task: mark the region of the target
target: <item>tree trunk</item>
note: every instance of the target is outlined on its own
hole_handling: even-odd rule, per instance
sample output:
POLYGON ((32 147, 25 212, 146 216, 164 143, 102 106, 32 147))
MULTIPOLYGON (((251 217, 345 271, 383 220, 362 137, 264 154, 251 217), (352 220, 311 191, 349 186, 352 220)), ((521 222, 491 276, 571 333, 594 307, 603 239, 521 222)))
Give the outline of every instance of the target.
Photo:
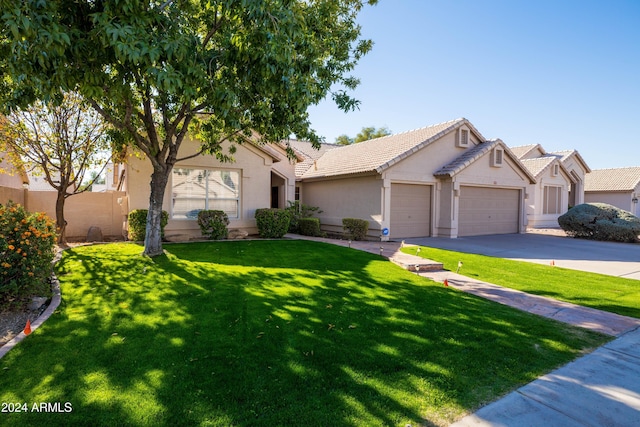
POLYGON ((66 245, 66 227, 67 223, 64 217, 64 206, 66 198, 65 197, 66 188, 64 189, 61 187, 58 191, 56 201, 56 226, 58 234, 58 238, 57 241, 59 245, 66 245))
POLYGON ((154 167, 154 171, 151 177, 150 190, 150 197, 146 228, 146 232, 144 244, 144 254, 153 257, 163 254, 161 228, 162 211, 164 195, 169 175, 172 169, 170 165, 165 165, 164 170, 154 167))

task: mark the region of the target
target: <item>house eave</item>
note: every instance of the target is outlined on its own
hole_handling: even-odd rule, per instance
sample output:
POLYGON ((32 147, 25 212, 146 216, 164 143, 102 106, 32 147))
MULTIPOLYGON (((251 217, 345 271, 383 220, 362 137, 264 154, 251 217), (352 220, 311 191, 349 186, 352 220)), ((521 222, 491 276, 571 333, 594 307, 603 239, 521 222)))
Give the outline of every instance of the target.
POLYGON ((296 178, 296 181, 303 182, 310 182, 321 181, 334 180, 354 178, 360 177, 373 176, 379 176, 380 174, 374 170, 369 170, 371 171, 366 171, 350 173, 338 174, 316 175, 307 177, 303 176, 299 178, 296 178))

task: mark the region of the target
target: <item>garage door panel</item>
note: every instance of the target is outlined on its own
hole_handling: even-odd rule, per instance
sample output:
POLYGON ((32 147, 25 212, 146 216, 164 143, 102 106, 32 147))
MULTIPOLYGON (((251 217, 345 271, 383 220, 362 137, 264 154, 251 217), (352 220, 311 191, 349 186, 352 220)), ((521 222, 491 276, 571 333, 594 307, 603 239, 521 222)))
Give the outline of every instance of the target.
POLYGON ((430 235, 431 201, 431 186, 426 185, 406 184, 391 184, 390 236, 394 238, 421 237, 430 235))
POLYGON ((462 186, 459 207, 459 236, 518 233, 519 229, 520 195, 520 191, 515 189, 505 189, 485 187, 478 187, 462 186))

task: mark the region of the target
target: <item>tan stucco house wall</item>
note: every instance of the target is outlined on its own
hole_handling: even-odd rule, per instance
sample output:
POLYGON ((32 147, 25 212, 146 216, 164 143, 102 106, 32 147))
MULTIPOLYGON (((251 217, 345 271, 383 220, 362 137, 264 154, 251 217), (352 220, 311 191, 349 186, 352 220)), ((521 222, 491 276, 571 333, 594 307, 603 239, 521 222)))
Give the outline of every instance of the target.
MULTIPOLYGON (((233 162, 220 162, 214 156, 202 155, 177 163, 169 180, 164 196, 163 207, 169 214, 169 220, 165 230, 165 235, 168 240, 186 240, 200 237, 201 233, 197 221, 197 211, 206 207, 203 197, 207 199, 208 209, 221 209, 227 211, 230 220, 229 229, 242 229, 251 234, 257 233, 255 218, 255 209, 275 206, 285 208, 288 201, 293 201, 295 192, 295 164, 289 160, 283 147, 276 145, 257 146, 250 143, 237 145, 233 162), (204 179, 204 171, 211 177, 207 184, 204 179)), ((149 209, 150 181, 153 169, 149 160, 141 156, 131 156, 126 163, 126 173, 129 210, 140 209, 149 209)), ((184 140, 179 157, 187 157, 198 152, 199 142, 192 140, 184 140)), ((228 150, 228 144, 223 149, 228 150)))
POLYGON ((632 213, 637 216, 640 216, 640 167, 628 167, 624 168, 618 168, 594 170, 586 176, 585 195, 585 202, 590 203, 594 202, 607 203, 632 213))
POLYGON ((490 197, 510 194, 509 232, 524 232, 526 225, 524 210, 525 187, 535 181, 501 140, 487 141, 467 119, 458 119, 449 122, 351 145, 331 148, 323 147, 324 152, 306 162, 306 170, 297 170, 302 203, 318 207, 324 211, 319 216, 323 229, 330 231, 341 231, 343 218, 351 217, 369 220, 369 237, 387 239, 424 236, 458 237, 465 234, 504 232, 508 229, 493 229, 486 224, 501 221, 496 219, 503 207, 496 208, 488 205, 476 210, 483 201, 474 197, 479 193, 474 188, 487 189, 490 197), (462 228, 460 221, 461 205, 464 211, 462 228), (499 155, 500 164, 495 164, 497 150, 499 155), (475 216, 471 212, 482 212, 475 216))

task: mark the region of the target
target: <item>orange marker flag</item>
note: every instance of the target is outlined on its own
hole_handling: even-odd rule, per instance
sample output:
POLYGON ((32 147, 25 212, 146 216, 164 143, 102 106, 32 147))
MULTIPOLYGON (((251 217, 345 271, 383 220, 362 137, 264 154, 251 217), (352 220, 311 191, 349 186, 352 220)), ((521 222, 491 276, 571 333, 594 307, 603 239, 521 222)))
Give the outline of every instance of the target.
POLYGON ((27 320, 26 326, 25 327, 23 331, 25 335, 29 335, 32 331, 31 332, 31 327, 30 320, 27 320))
POLYGON ((446 278, 444 281, 444 286, 447 287, 449 286, 448 281, 446 278))

